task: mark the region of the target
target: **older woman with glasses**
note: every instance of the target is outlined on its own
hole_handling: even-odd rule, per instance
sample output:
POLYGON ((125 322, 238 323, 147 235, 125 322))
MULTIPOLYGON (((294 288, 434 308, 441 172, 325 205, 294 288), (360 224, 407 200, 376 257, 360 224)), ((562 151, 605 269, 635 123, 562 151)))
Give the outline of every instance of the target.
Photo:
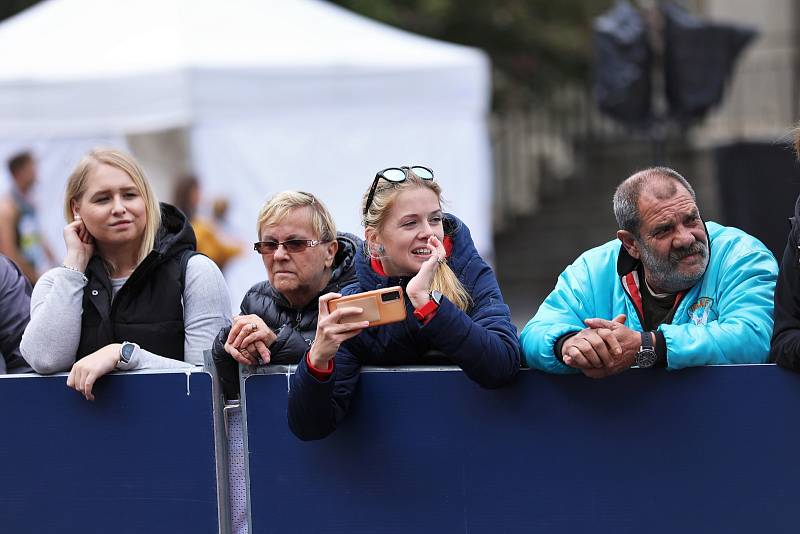
POLYGON ((397 285, 405 288, 407 315, 404 321, 371 328, 367 322, 351 322, 354 308, 341 308, 329 313, 327 302, 341 295, 324 295, 319 302, 319 317, 315 342, 292 376, 288 408, 289 426, 298 437, 305 440, 320 439, 331 433, 349 408, 362 365, 389 366, 416 364, 454 364, 460 366, 468 377, 487 388, 504 385, 513 379, 520 367, 520 350, 516 333, 492 270, 478 254, 466 225, 452 215, 443 213, 440 200, 441 188, 433 179, 433 172, 424 166, 388 168, 378 173, 364 196, 362 207, 366 241, 356 258, 357 282, 342 292, 350 294, 397 285))
POLYGON ((236 398, 239 392, 238 362, 246 365, 273 364, 295 364, 303 358, 314 338, 317 325, 318 298, 321 294, 338 291, 355 280, 354 259, 360 240, 354 236, 337 232, 331 215, 322 203, 312 194, 296 191, 285 191, 274 196, 265 203, 258 216, 257 230, 260 241, 254 244, 254 250, 262 256, 268 279, 255 284, 245 295, 241 304, 241 315, 234 318, 232 326, 221 330, 214 343, 212 354, 227 398, 236 398))

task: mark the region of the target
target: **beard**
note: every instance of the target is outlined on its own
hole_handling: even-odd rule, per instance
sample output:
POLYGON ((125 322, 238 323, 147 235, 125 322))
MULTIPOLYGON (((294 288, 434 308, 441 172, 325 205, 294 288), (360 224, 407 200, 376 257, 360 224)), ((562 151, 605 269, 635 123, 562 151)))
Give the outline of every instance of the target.
POLYGON ((706 244, 700 241, 696 241, 688 247, 679 249, 671 249, 668 255, 660 256, 650 248, 642 241, 637 240, 641 255, 641 261, 649 276, 647 283, 652 287, 668 293, 675 293, 688 289, 697 283, 704 275, 708 262, 708 248, 706 244), (696 272, 680 272, 679 267, 680 261, 684 258, 695 253, 700 257, 701 263, 695 266, 696 272))

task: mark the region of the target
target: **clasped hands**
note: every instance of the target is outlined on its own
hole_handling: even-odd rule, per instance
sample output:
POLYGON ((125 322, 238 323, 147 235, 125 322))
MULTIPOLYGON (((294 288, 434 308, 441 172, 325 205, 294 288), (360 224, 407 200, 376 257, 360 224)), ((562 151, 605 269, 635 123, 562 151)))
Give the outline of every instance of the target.
POLYGON ((591 318, 584 321, 587 327, 565 341, 562 345, 562 355, 564 363, 569 366, 578 369, 587 376, 593 378, 602 378, 616 374, 628 369, 634 364, 636 355, 641 345, 641 334, 625 326, 626 315, 622 314, 611 320, 596 318, 591 318))
POLYGON ((223 349, 238 362, 245 365, 269 364, 271 354, 269 348, 275 340, 277 336, 258 315, 251 314, 238 316, 233 319, 231 329, 223 349))

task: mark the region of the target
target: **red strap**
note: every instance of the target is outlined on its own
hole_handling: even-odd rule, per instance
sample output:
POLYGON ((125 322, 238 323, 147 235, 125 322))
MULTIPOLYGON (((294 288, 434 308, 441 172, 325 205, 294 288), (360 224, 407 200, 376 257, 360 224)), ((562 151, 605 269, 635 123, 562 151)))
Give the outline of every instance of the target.
POLYGON ((439 307, 439 306, 434 300, 430 300, 420 308, 414 310, 413 314, 417 319, 426 324, 432 319, 439 307))
POLYGON ((334 359, 329 360, 328 364, 328 368, 324 370, 314 367, 310 360, 310 352, 311 351, 307 352, 305 357, 307 366, 310 373, 316 378, 321 381, 325 381, 332 375, 334 367, 334 359))

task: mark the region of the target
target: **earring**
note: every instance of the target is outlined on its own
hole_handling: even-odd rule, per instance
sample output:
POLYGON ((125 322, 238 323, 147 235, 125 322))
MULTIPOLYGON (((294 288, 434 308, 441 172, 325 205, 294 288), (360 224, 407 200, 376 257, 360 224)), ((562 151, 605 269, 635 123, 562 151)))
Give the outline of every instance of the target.
POLYGON ((382 256, 385 255, 385 249, 383 245, 379 245, 377 251, 376 251, 378 255, 382 256))
POLYGON ((80 215, 76 213, 75 215, 74 213, 74 220, 76 221, 80 221, 81 219, 80 215))

